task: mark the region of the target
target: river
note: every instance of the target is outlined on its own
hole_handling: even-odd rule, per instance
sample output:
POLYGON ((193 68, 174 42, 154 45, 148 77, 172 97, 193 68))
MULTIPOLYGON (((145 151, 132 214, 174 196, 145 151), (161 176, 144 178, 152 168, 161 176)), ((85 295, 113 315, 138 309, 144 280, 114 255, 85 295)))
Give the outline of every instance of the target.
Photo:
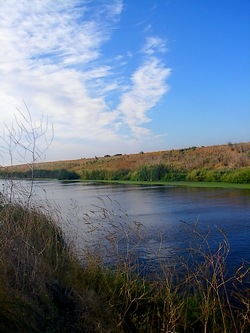
MULTIPOLYGON (((213 251, 223 239, 225 234, 230 246, 228 258, 230 269, 239 267, 242 260, 250 262, 250 190, 241 189, 205 188, 193 188, 173 186, 152 186, 109 184, 90 182, 34 181, 34 198, 42 205, 49 203, 50 209, 60 213, 63 228, 67 234, 69 239, 75 239, 81 243, 88 232, 93 227, 100 226, 116 237, 116 241, 125 242, 128 235, 132 238, 132 246, 138 242, 137 249, 144 261, 154 252, 161 250, 164 256, 172 256, 176 249, 189 247, 193 238, 208 241, 213 251), (144 236, 131 230, 131 224, 136 229, 140 222, 143 226, 144 236), (114 224, 121 226, 113 233, 114 224), (151 250, 144 251, 147 243, 151 250), (121 237, 121 232, 125 232, 125 237, 121 237), (123 222, 127 226, 125 231, 123 222)), ((30 182, 21 181, 17 185, 29 189, 30 182)), ((2 191, 7 192, 8 185, 2 181, 2 191)), ((100 236, 100 230, 96 235, 100 236)))

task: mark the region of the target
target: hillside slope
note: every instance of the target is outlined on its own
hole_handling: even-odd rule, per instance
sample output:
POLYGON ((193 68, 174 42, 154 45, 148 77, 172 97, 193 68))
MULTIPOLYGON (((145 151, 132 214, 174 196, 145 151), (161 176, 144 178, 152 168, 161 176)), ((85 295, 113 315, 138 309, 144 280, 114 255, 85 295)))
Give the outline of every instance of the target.
MULTIPOLYGON (((57 161, 51 162, 36 163, 34 168, 38 170, 41 169, 52 170, 65 169, 75 171, 79 174, 84 171, 102 170, 115 171, 123 169, 128 169, 132 171, 143 165, 148 165, 163 164, 168 165, 175 169, 182 171, 188 171, 196 169, 219 170, 232 170, 250 166, 250 142, 246 143, 242 143, 210 146, 206 147, 192 147, 184 149, 153 152, 134 154, 118 155, 112 156, 106 155, 105 157, 85 158, 74 160, 57 161)), ((26 165, 11 166, 12 171, 28 171, 28 166, 26 165)))

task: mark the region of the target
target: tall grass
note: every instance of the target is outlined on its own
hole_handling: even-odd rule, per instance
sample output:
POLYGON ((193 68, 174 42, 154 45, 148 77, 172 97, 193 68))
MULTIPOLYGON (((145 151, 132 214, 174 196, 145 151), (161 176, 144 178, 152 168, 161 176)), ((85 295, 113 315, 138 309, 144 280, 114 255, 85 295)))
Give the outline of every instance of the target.
POLYGON ((147 242, 147 230, 142 224, 130 220, 128 215, 118 206, 112 208, 98 207, 89 214, 83 215, 86 226, 86 237, 81 248, 65 241, 65 237, 57 221, 51 218, 51 214, 29 206, 2 202, 0 212, 0 332, 7 332, 216 332, 250 332, 250 296, 249 265, 244 264, 232 275, 227 274, 227 259, 230 247, 226 237, 221 230, 219 242, 211 242, 210 233, 200 229, 196 226, 184 223, 189 243, 186 249, 175 249, 175 257, 164 256, 164 248, 160 242, 158 249, 152 249, 147 242), (155 260, 141 262, 140 257, 143 251, 155 260))

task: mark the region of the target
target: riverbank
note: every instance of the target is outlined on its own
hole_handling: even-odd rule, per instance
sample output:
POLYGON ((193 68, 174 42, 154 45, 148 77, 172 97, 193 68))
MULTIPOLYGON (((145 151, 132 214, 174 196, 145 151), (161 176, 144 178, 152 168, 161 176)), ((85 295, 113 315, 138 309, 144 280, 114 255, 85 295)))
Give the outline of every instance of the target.
POLYGON ((227 183, 215 182, 199 182, 177 181, 171 181, 167 182, 159 181, 156 182, 152 181, 125 181, 113 180, 115 181, 109 180, 100 180, 98 181, 92 181, 94 182, 119 184, 136 185, 155 186, 159 185, 168 186, 179 186, 188 187, 209 188, 218 188, 245 189, 249 189, 250 191, 250 184, 227 183))
POLYGON ((104 230, 99 229, 99 235, 105 235, 105 244, 100 242, 93 247, 86 244, 81 253, 77 253, 73 243, 67 244, 66 237, 58 226, 60 222, 52 219, 50 212, 45 213, 32 207, 9 204, 2 204, 0 208, 1 227, 0 232, 0 331, 4 333, 21 332, 61 332, 94 332, 152 332, 216 332, 245 333, 250 331, 250 294, 249 281, 249 265, 245 264, 236 271, 234 276, 228 277, 225 270, 225 265, 230 246, 226 238, 222 233, 222 239, 212 251, 207 237, 193 226, 187 236, 190 240, 190 244, 186 250, 189 258, 188 262, 183 255, 183 250, 178 257, 174 248, 176 260, 156 257, 159 270, 144 274, 145 262, 142 266, 135 250, 145 235, 146 229, 141 230, 140 224, 133 222, 127 224, 121 221, 119 226, 112 212, 105 210, 106 221, 104 230), (126 239, 126 253, 119 246, 119 239, 126 239), (191 234, 195 241, 191 243, 191 234), (118 229, 122 232, 117 234, 118 229))
POLYGON ((53 181, 57 180, 64 183, 78 183, 76 182, 84 183, 99 183, 116 184, 133 185, 156 186, 162 185, 163 186, 195 187, 200 188, 214 188, 243 189, 250 190, 250 183, 243 184, 237 183, 210 182, 206 182, 198 181, 200 182, 190 181, 141 181, 119 180, 92 180, 70 179, 46 178, 15 178, 14 180, 40 181, 53 181))
POLYGON ((76 160, 70 160, 38 163, 34 163, 31 169, 29 164, 0 167, 0 177, 5 178, 47 178, 93 180, 141 181, 182 182, 200 182, 219 183, 250 184, 250 142, 246 143, 242 143, 205 147, 191 147, 182 149, 134 154, 115 154, 114 156, 106 155, 102 157, 87 158, 83 158, 76 160))

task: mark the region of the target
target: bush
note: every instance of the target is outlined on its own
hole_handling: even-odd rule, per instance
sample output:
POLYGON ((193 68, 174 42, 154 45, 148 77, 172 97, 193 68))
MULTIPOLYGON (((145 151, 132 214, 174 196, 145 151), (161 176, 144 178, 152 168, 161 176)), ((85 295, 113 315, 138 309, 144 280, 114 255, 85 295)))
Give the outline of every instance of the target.
POLYGON ((130 172, 132 172, 128 169, 122 169, 112 172, 111 176, 111 180, 129 180, 130 176, 130 172))
POLYGON ((80 178, 80 177, 75 171, 71 171, 63 169, 59 171, 58 176, 58 180, 76 180, 80 178))
POLYGON ((158 164, 156 165, 152 165, 151 168, 151 181, 157 181, 162 180, 166 173, 169 172, 169 168, 166 165, 162 164, 158 164))
POLYGON ((185 172, 177 171, 173 170, 169 172, 165 174, 165 175, 162 180, 165 181, 183 181, 187 180, 187 173, 185 172))
POLYGON ((227 172, 222 176, 221 180, 225 182, 234 183, 250 183, 250 168, 243 168, 245 169, 240 169, 228 172, 227 172))
POLYGON ((108 170, 100 169, 101 170, 95 169, 97 170, 87 171, 89 172, 85 175, 89 178, 85 178, 88 180, 108 180, 110 176, 110 175, 108 170))
POLYGON ((132 180, 143 181, 150 181, 151 177, 151 173, 150 166, 146 165, 142 165, 144 166, 139 167, 134 174, 134 177, 136 177, 132 180))
POLYGON ((202 175, 201 170, 199 170, 195 169, 188 173, 187 178, 188 181, 202 181, 204 180, 204 176, 202 175))
POLYGON ((143 165, 140 167, 133 173, 132 180, 141 181, 158 181, 163 180, 166 174, 170 170, 169 167, 163 164, 158 164, 154 165, 143 165))
POLYGON ((235 183, 246 184, 250 183, 250 168, 243 168, 245 169, 229 170, 216 170, 196 169, 189 172, 187 176, 187 180, 192 181, 218 182, 235 183))

